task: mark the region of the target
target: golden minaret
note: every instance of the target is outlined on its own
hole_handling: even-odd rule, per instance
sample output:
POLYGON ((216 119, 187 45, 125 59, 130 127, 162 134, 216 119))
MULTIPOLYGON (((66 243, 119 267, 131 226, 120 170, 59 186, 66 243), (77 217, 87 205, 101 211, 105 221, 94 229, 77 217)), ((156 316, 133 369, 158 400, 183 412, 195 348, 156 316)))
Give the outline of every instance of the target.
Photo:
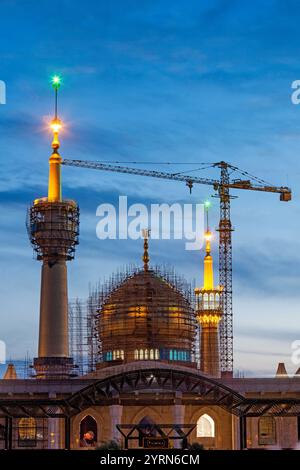
POLYGON ((204 237, 206 254, 204 258, 204 264, 203 287, 195 289, 197 301, 197 318, 200 324, 201 331, 200 340, 200 369, 205 373, 214 377, 220 377, 220 371, 219 338, 219 324, 222 317, 221 296, 223 290, 222 286, 214 287, 213 258, 211 254, 211 246, 212 234, 209 229, 207 223, 207 228, 204 237))

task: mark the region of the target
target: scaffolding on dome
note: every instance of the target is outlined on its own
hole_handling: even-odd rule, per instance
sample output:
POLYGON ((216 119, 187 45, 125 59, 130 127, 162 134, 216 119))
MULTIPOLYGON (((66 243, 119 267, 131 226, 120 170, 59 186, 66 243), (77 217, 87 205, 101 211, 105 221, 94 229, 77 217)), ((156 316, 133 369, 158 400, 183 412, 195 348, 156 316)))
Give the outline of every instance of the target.
POLYGON ((90 289, 89 295, 86 301, 76 299, 70 303, 69 309, 70 335, 70 353, 81 375, 91 372, 109 362, 114 363, 141 359, 175 361, 199 367, 199 330, 195 314, 195 302, 193 288, 184 278, 176 274, 173 268, 156 266, 146 272, 139 267, 131 265, 114 273, 110 278, 90 289), (139 304, 140 296, 148 301, 143 305, 139 304))

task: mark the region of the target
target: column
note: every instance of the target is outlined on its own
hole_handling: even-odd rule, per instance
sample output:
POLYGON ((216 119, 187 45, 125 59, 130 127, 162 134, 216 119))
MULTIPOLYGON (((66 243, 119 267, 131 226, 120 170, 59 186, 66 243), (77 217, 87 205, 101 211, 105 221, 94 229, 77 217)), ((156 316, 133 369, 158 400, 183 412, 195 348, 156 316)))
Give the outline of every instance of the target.
MULTIPOLYGON (((174 424, 176 424, 180 425, 184 424, 185 412, 185 405, 179 403, 175 403, 173 407, 174 424)), ((182 439, 174 439, 174 448, 179 449, 183 448, 182 447, 182 439)))
POLYGON ((65 447, 64 445, 65 450, 70 450, 70 436, 71 428, 70 417, 65 417, 65 447))
POLYGON ((48 449, 59 449, 60 447, 60 419, 58 418, 48 418, 48 449))
POLYGON ((39 349, 38 353, 39 357, 68 357, 69 353, 68 348, 68 306, 67 283, 67 268, 65 260, 58 260, 52 263, 44 261, 42 266, 41 287, 40 314, 39 341, 39 349))
POLYGON ((247 448, 247 429, 246 424, 247 426, 246 416, 240 416, 239 421, 240 442, 240 450, 247 448))
POLYGON ((109 407, 109 408, 111 420, 111 439, 119 443, 121 439, 121 435, 118 430, 116 426, 122 423, 122 420, 123 406, 118 404, 114 404, 109 407))

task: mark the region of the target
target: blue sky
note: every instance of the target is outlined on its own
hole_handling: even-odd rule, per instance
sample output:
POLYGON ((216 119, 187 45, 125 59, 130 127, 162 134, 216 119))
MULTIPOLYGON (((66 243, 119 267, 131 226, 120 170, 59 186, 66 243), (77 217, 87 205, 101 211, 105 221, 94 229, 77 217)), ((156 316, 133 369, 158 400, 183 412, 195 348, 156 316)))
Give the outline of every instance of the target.
MULTIPOLYGON (((297 367, 291 363, 291 342, 300 338, 299 318, 300 292, 299 190, 300 107, 291 104, 291 82, 300 78, 299 56, 300 48, 299 24, 300 6, 297 1, 234 1, 124 0, 80 2, 76 0, 1 0, 0 57, 0 78, 7 84, 7 104, 0 107, 0 142, 1 154, 0 197, 1 339, 6 340, 9 357, 24 357, 27 352, 33 357, 36 353, 38 329, 40 266, 33 258, 25 228, 26 209, 34 198, 46 195, 50 135, 45 129, 45 122, 52 112, 53 100, 48 77, 55 71, 64 76, 59 112, 68 126, 62 137, 61 155, 67 158, 158 162, 150 168, 158 168, 161 161, 180 162, 227 161, 278 185, 291 185, 294 199, 289 204, 280 203, 277 195, 245 192, 232 202, 234 269, 235 367, 248 373, 272 374, 279 359, 284 361, 292 374, 297 367)), ((198 186, 190 196, 184 184, 69 168, 63 168, 64 196, 76 199, 81 207, 81 242, 74 262, 69 265, 69 297, 87 296, 89 281, 92 285, 126 264, 140 262, 141 241, 99 241, 96 237, 96 208, 101 202, 115 202, 119 195, 128 195, 130 202, 200 202, 212 194, 209 188, 198 186)), ((184 241, 151 241, 151 257, 154 263, 168 263, 188 279, 200 283, 202 253, 184 251, 184 241)), ((218 225, 218 208, 216 199, 211 211, 211 224, 218 225)), ((218 176, 213 169, 198 175, 218 176)))

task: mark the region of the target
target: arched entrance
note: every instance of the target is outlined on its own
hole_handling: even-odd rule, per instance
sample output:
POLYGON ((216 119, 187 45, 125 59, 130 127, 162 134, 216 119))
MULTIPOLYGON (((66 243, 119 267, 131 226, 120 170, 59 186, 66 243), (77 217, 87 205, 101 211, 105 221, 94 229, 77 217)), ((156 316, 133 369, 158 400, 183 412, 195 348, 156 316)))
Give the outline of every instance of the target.
POLYGON ((93 447, 96 445, 98 437, 97 427, 97 423, 95 419, 90 415, 87 415, 81 420, 80 425, 80 447, 93 447))
POLYGON ((214 438, 215 436, 215 423, 212 417, 206 413, 201 416, 200 417, 197 422, 197 429, 196 433, 197 437, 204 438, 214 438))
POLYGON ((145 437, 156 437, 157 433, 156 429, 155 428, 156 424, 152 418, 148 416, 145 416, 145 417, 141 419, 138 425, 139 437, 139 447, 143 447, 143 441, 145 437))

